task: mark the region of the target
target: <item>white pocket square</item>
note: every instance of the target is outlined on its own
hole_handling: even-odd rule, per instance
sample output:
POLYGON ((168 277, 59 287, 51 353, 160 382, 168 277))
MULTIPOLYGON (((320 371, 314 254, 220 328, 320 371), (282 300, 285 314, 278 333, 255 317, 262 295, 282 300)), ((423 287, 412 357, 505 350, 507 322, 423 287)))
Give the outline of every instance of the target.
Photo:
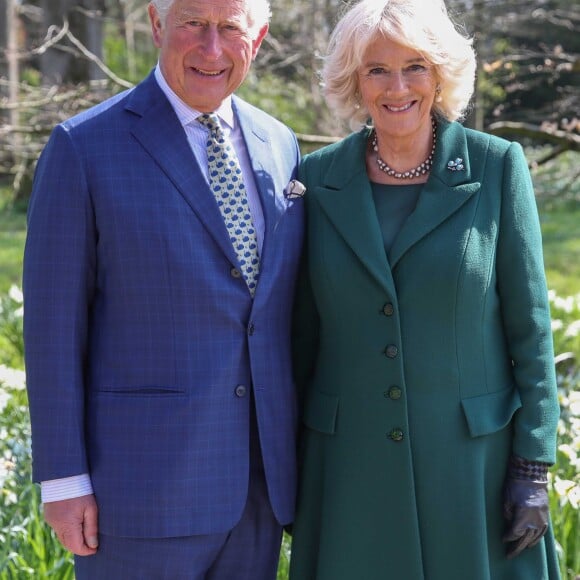
POLYGON ((288 199, 297 199, 303 197, 306 191, 306 188, 300 181, 292 179, 284 189, 284 196, 288 199))

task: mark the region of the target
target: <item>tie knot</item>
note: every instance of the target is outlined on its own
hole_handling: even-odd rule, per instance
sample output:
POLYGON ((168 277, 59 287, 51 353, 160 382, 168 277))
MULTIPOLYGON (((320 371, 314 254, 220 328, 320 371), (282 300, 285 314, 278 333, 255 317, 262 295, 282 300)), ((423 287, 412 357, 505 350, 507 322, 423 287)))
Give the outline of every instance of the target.
POLYGON ((203 114, 197 117, 197 121, 210 130, 210 132, 221 133, 222 131, 218 116, 215 114, 203 114))

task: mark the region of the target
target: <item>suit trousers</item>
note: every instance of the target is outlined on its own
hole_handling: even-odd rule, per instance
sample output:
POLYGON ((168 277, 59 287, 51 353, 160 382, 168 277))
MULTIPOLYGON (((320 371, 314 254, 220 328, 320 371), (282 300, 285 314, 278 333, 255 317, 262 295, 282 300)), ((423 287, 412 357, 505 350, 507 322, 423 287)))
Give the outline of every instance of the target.
POLYGON ((250 452, 250 473, 246 505, 240 520, 231 531, 221 534, 166 538, 129 538, 100 535, 98 552, 95 556, 75 557, 76 580, 275 580, 282 534, 282 528, 274 516, 269 500, 260 448, 254 404, 252 395, 251 407, 250 452))

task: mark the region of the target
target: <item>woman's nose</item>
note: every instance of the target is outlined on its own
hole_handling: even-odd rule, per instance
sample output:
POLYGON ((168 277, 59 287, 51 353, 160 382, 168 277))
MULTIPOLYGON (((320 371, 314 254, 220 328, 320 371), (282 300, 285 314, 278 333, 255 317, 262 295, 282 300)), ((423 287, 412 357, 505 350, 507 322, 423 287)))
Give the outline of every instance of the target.
POLYGON ((408 84, 403 71, 391 71, 388 75, 387 87, 387 91, 394 92, 400 92, 406 90, 408 84))

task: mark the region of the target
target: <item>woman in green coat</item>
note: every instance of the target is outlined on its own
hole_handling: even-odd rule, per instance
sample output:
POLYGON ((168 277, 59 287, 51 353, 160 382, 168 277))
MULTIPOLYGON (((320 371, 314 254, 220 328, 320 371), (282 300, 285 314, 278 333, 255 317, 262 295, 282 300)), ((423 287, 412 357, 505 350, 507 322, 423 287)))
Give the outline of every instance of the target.
POLYGON ((437 0, 362 0, 347 11, 333 33, 323 73, 328 104, 359 130, 337 143, 305 157, 302 168, 308 223, 305 269, 297 304, 296 374, 303 408, 300 496, 293 531, 291 578, 297 580, 537 580, 560 578, 548 511, 547 467, 555 461, 558 408, 550 319, 537 210, 526 161, 520 145, 465 128, 457 122, 471 98, 476 63, 470 41, 458 32, 437 0))

